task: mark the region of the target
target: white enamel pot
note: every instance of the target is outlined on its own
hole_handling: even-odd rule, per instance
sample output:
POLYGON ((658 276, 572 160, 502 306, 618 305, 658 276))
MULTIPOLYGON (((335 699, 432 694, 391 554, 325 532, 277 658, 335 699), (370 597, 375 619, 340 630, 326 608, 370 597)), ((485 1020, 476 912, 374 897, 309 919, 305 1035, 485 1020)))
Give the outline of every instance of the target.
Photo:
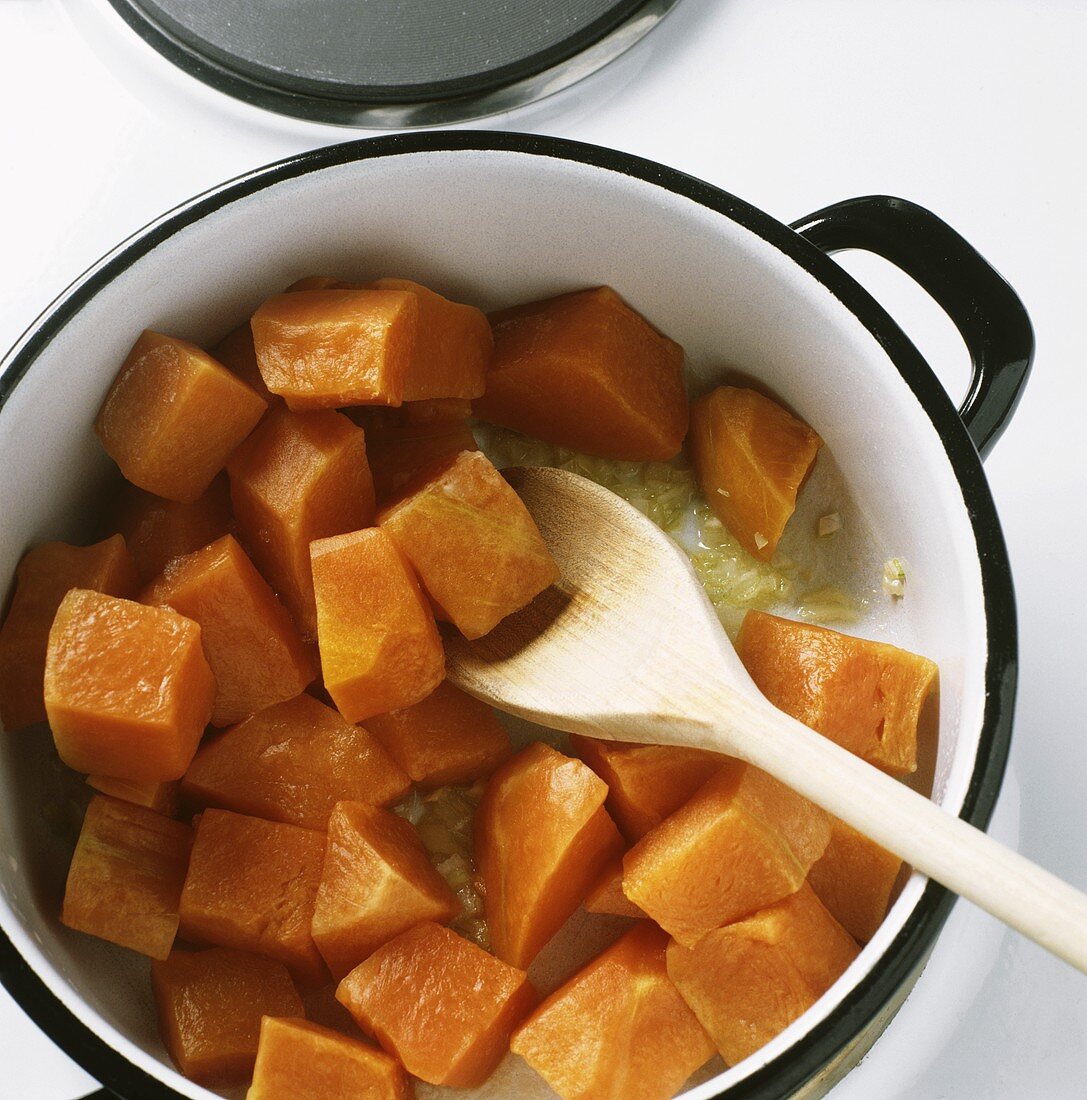
MULTIPOLYGON (((67 290, 29 330, 0 366, 0 591, 27 546, 53 537, 79 541, 93 530, 111 471, 90 427, 95 413, 133 338, 146 326, 208 344, 245 318, 261 300, 303 274, 402 275, 488 308, 607 282, 687 350, 692 388, 704 389, 727 368, 741 368, 780 395, 818 429, 880 546, 909 562, 909 597, 857 628, 932 656, 941 666, 939 739, 933 762, 932 795, 948 809, 983 827, 993 807, 1009 747, 1016 669, 1015 602, 1004 544, 980 460, 1013 410, 1032 357, 1031 327, 1015 294, 970 246, 930 213, 901 200, 878 197, 848 201, 788 227, 713 186, 633 156, 555 139, 481 132, 415 134, 342 144, 286 160, 213 190, 161 218, 108 255, 67 290), (949 311, 971 350, 975 379, 965 406, 957 411, 920 355, 885 312, 826 253, 844 247, 880 252, 916 278, 949 311)), ((211 1097, 173 1070, 158 1037, 144 959, 61 927, 57 919, 73 836, 46 730, 0 737, 0 973, 9 992, 59 1045, 119 1098, 211 1097)), ((846 974, 813 1008, 756 1055, 690 1091, 689 1097, 776 1098, 821 1092, 868 1048, 922 967, 953 899, 916 874, 906 885, 883 926, 846 974)))

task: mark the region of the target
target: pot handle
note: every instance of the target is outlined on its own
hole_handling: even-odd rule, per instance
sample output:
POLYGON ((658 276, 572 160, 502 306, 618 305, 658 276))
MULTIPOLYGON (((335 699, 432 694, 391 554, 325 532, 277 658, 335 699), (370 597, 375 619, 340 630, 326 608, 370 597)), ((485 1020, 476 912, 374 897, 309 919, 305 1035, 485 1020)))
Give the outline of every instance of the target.
POLYGON ((888 196, 865 196, 833 204, 791 224, 791 228, 828 254, 849 249, 862 249, 883 257, 909 275, 938 303, 957 328, 967 347, 972 363, 972 384, 958 412, 981 457, 985 458, 1013 415, 1030 370, 1034 348, 1033 329, 1021 300, 1000 274, 958 233, 930 211, 909 201, 888 196))

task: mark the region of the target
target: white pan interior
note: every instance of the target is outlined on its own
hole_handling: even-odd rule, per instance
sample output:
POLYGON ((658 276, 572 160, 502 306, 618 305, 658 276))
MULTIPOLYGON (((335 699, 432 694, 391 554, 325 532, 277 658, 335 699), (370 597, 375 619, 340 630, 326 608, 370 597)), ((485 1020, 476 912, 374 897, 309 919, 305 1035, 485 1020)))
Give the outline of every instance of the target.
MULTIPOLYGON (((0 594, 27 546, 51 538, 80 540, 92 529, 112 469, 91 432, 92 419, 129 346, 145 326, 208 343, 245 318, 262 299, 303 274, 404 275, 487 309, 587 285, 608 283, 687 350, 692 389, 703 389, 734 369, 756 377, 819 430, 826 442, 840 505, 863 513, 870 537, 855 560, 842 562, 857 589, 877 591, 883 559, 898 555, 909 564, 908 594, 900 603, 877 597, 856 630, 932 656, 941 666, 940 731, 932 790, 949 810, 962 806, 977 749, 984 699, 985 629, 978 550, 959 487, 935 428, 874 338, 819 282, 757 235, 693 201, 636 178, 570 161, 513 152, 443 151, 364 160, 282 181, 203 217, 139 258, 69 321, 32 366, 0 414, 0 594)), ((79 778, 66 783, 53 759, 46 730, 0 738, 0 921, 17 948, 70 1010, 130 1059, 186 1096, 211 1097, 173 1071, 158 1038, 144 959, 60 927, 57 919, 70 851, 78 825, 79 778)), ((923 880, 913 877, 880 932, 841 981, 808 1014, 751 1059, 690 1092, 710 1097, 766 1061, 818 1021, 877 960, 920 897, 923 880)), ((487 1094, 525 1097, 526 1078, 509 1067, 487 1094)))

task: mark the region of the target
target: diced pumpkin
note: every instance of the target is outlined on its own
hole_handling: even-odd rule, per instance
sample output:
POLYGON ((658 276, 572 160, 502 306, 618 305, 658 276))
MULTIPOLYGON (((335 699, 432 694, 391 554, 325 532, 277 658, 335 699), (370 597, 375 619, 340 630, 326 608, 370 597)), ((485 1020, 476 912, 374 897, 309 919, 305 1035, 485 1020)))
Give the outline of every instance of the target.
POLYGON ((295 697, 317 676, 316 658, 304 645, 289 614, 232 535, 228 534, 207 546, 170 563, 161 577, 141 594, 141 603, 169 607, 199 624, 204 652, 216 679, 217 689, 211 717, 212 724, 221 727, 236 723, 268 707, 295 697))
POLYGON ((309 930, 324 857, 325 834, 283 823, 208 808, 198 819, 189 869, 180 898, 181 936, 195 944, 221 946, 260 954, 281 962, 300 980, 317 983, 327 978, 327 971, 309 930))
POLYGON ((269 407, 283 400, 268 389, 260 372, 256 357, 251 326, 248 320, 229 333, 217 344, 210 349, 210 354, 264 400, 269 407))
POLYGON ((734 1065, 762 1047, 809 1008, 849 966, 859 951, 856 944, 806 885, 796 893, 742 921, 713 930, 690 949, 673 942, 667 949, 667 973, 712 1039, 727 1064, 734 1065))
POLYGON ((122 535, 134 560, 141 582, 146 583, 157 577, 168 563, 179 557, 197 550, 228 533, 232 524, 229 485, 226 474, 219 474, 212 482, 207 491, 194 502, 182 503, 156 496, 126 483, 115 500, 110 518, 111 527, 122 535))
POLYGON ((683 376, 683 349, 651 326, 609 287, 598 287, 506 309, 490 315, 495 344, 485 394, 473 404, 477 417, 546 441, 605 458, 638 461, 666 461, 677 455, 687 431, 689 411, 683 376))
POLYGON ((252 1083, 245 1100, 332 1100, 340 1097, 361 1100, 411 1100, 415 1092, 397 1061, 366 1043, 305 1020, 276 1018, 269 1016, 261 1024, 260 1041, 252 1083))
POLYGON ((696 400, 691 407, 691 426, 687 445, 703 492, 712 510, 748 552, 760 560, 770 561, 796 504, 797 495, 814 462, 822 441, 815 431, 770 399, 751 389, 722 386, 696 400))
POLYGON ((179 926, 179 901, 192 843, 192 831, 188 826, 131 803, 97 795, 89 803, 68 874, 61 917, 66 926, 158 959, 165 959, 170 953, 179 926))
POLYGON ((377 950, 340 983, 336 995, 363 1029, 400 1060, 408 1072, 432 1084, 461 1088, 477 1087, 490 1076, 508 1049, 510 1035, 539 999, 523 971, 508 965, 448 929, 429 922, 413 927, 377 950))
POLYGON ((726 762, 719 754, 701 750, 670 746, 660 746, 603 740, 572 734, 570 743, 574 751, 608 786, 607 810, 628 841, 634 843, 678 809, 726 762))
POLYGON ((447 923, 455 918, 461 907, 450 887, 432 865, 414 827, 393 813, 360 803, 340 802, 329 819, 326 853, 312 924, 313 937, 335 979, 342 978, 380 946, 415 925, 428 921, 447 923))
POLYGON ((339 713, 305 694, 263 711, 201 746, 185 775, 181 789, 186 800, 200 807, 211 806, 324 831, 333 808, 339 800, 388 805, 404 797, 411 781, 367 729, 347 723, 339 713))
POLYGON ((902 868, 903 861, 837 818, 831 818, 831 839, 825 852, 809 871, 808 883, 829 911, 855 940, 865 944, 874 934, 886 915, 894 888, 902 868))
POLYGON ((86 780, 87 784, 101 793, 123 801, 147 808, 168 817, 173 817, 177 814, 179 782, 134 781, 105 776, 90 775, 86 780))
POLYGON ((391 411, 387 410, 352 410, 352 418, 366 429, 367 453, 373 476, 378 503, 385 503, 395 498, 420 472, 464 451, 478 451, 476 440, 466 420, 460 419, 414 423, 409 421, 391 422, 387 419, 357 414, 391 411))
POLYGON ((812 864, 824 853, 830 837, 829 815, 766 773, 736 760, 723 767, 682 807, 639 841, 625 856, 623 888, 628 898, 686 947, 695 944, 704 934, 773 904, 800 888, 812 864))
POLYGON ((345 718, 351 723, 417 702, 434 690, 444 677, 444 653, 433 616, 412 571, 388 535, 381 529, 373 528, 312 542, 311 553, 317 607, 318 639, 324 685, 345 718))
POLYGON ((404 397, 405 378, 413 352, 419 316, 418 296, 402 290, 359 290, 327 289, 290 292, 271 298, 256 311, 250 321, 258 365, 268 389, 284 398, 291 410, 303 410, 365 404, 400 405, 404 397))
POLYGON ((169 781, 179 779, 188 767, 209 719, 215 692, 215 680, 202 651, 200 626, 171 610, 151 607, 83 589, 72 589, 60 604, 49 637, 44 678, 45 706, 60 759, 77 771, 136 781, 169 781))
POLYGON ((418 316, 416 335, 404 380, 403 401, 412 402, 435 398, 470 399, 480 397, 484 393, 493 340, 487 316, 475 307, 451 301, 422 285, 405 279, 383 278, 366 284, 371 290, 411 292, 417 298, 418 316))
POLYGON ((604 807, 608 787, 582 762, 565 756, 543 743, 533 743, 500 768, 490 779, 475 818, 475 855, 483 889, 486 918, 495 955, 512 965, 525 968, 580 905, 609 862, 622 853, 623 841, 604 807))
POLYGON ((503 618, 522 607, 559 578, 559 571, 524 503, 481 451, 460 453, 419 476, 421 481, 406 489, 403 497, 379 512, 378 523, 413 565, 432 600, 465 637, 475 639, 489 632, 503 618))
POLYGON ((15 589, 10 608, 0 630, 0 720, 8 733, 46 719, 43 685, 49 631, 62 600, 71 588, 100 591, 113 596, 126 597, 134 595, 137 585, 136 568, 122 538, 116 535, 92 546, 80 547, 58 542, 41 544, 29 550, 19 562, 15 575, 15 589))
POLYGON ((623 868, 621 859, 617 858, 607 865, 596 883, 585 897, 584 907, 589 912, 639 919, 647 919, 647 914, 628 899, 623 891, 623 868))
POLYGON ((151 980, 162 1037, 173 1062, 186 1077, 206 1086, 221 1087, 239 1084, 249 1079, 257 1054, 263 1016, 302 1016, 305 1009, 287 969, 282 964, 254 954, 221 948, 195 952, 173 951, 166 960, 151 963, 151 980))
POLYGON ((650 923, 635 926, 543 1002, 512 1036, 511 1051, 523 1057, 564 1100, 670 1100, 692 1073, 712 1057, 716 1048, 667 975, 666 962, 667 935, 650 923))
POLYGON ((792 621, 752 610, 745 617, 736 641, 737 652, 756 685, 772 704, 850 751, 892 775, 907 775, 916 769, 918 723, 925 701, 938 684, 938 667, 931 660, 888 644, 857 638, 815 625, 792 621))
POLYGON ((444 681, 428 696, 414 705, 369 718, 366 724, 415 784, 428 788, 471 783, 488 775, 513 752, 509 737, 493 709, 444 681))
POLYGON ((266 410, 266 403, 246 385, 194 344, 146 330, 131 350, 109 392, 94 424, 104 448, 130 482, 149 492, 180 502, 194 502, 202 495, 238 445, 251 432, 266 410))
POLYGON ((372 480, 367 462, 364 432, 343 415, 330 411, 297 414, 276 407, 232 458, 228 466, 232 499, 240 535, 255 564, 294 616, 301 629, 311 635, 317 629, 310 558, 310 542, 361 528, 373 521, 375 503, 372 480))

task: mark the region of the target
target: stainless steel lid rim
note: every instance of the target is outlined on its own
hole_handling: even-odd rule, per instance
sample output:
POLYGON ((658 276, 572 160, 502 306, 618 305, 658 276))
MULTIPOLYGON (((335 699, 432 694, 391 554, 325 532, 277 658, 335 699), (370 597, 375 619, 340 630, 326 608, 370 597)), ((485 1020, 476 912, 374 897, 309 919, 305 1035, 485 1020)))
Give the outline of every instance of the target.
MULTIPOLYGON (((294 156, 226 182, 177 207, 130 238, 80 277, 49 306, 0 364, 0 426, 5 401, 53 337, 104 285, 142 256, 205 215, 281 181, 350 162, 409 154, 469 150, 507 152, 573 161, 644 180, 707 207, 758 235, 831 291, 880 343, 936 428, 961 490, 977 544, 985 610, 987 651, 983 729, 960 816, 982 828, 988 823, 1002 780, 1010 744, 1017 670, 1016 614, 1010 566, 995 508, 975 447, 942 386, 912 343, 879 304, 835 262, 793 230, 732 194, 674 169, 625 153, 564 139, 514 133, 462 131, 402 134, 343 143, 294 156)), ((942 887, 929 882, 909 919, 878 962, 828 1016, 779 1056, 719 1095, 721 1100, 783 1100, 806 1083, 863 1028, 912 976, 928 952, 955 899, 942 887)), ((60 1047, 123 1100, 180 1100, 180 1095, 123 1058, 82 1023, 56 998, 0 929, 0 978, 11 995, 60 1047)))

